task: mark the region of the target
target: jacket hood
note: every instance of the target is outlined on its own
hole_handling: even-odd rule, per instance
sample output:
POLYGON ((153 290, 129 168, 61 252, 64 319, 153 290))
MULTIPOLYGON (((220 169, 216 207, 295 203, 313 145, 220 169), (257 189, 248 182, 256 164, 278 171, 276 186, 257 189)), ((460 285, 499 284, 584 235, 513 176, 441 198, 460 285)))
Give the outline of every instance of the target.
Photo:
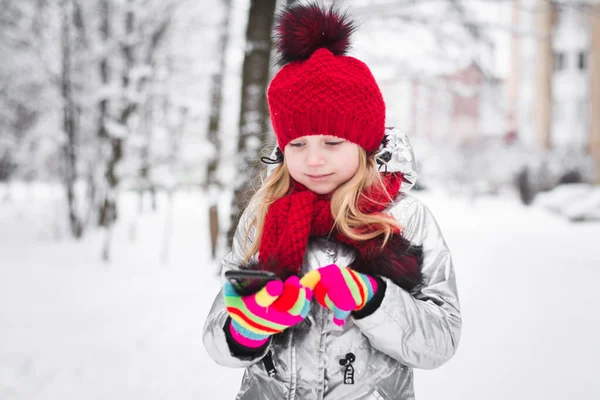
MULTIPOLYGON (((400 189, 403 193, 409 190, 415 185, 418 176, 416 168, 416 162, 413 150, 406 133, 396 128, 390 127, 386 129, 384 139, 375 154, 375 159, 382 173, 389 172, 400 172, 403 176, 403 182, 400 189)), ((267 166, 267 175, 269 175, 282 160, 281 156, 282 152, 276 146, 269 158, 262 158, 270 161, 267 166)))
POLYGON ((413 150, 407 135, 402 131, 396 128, 386 128, 386 132, 382 143, 375 155, 375 159, 381 172, 400 172, 403 176, 403 182, 400 189, 403 193, 409 190, 415 185, 418 176, 416 168, 416 162, 413 150))

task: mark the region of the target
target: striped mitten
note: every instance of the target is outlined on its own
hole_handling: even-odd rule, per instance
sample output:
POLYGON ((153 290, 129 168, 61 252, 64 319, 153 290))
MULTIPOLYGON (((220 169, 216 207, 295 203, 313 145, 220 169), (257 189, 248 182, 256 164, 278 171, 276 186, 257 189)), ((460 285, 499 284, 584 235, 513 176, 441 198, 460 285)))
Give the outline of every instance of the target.
POLYGON ((385 282, 380 278, 376 278, 360 273, 348 268, 340 267, 335 264, 331 264, 309 272, 301 280, 302 284, 314 288, 314 295, 319 304, 333 311, 334 315, 333 322, 339 326, 344 325, 345 320, 353 311, 355 317, 361 318, 369 315, 377 309, 381 302, 385 291, 385 282))
POLYGON ((236 293, 230 283, 226 281, 223 292, 225 305, 232 321, 229 325, 229 334, 236 343, 250 349, 256 349, 262 346, 268 341, 269 337, 301 322, 308 314, 313 291, 300 285, 298 276, 292 276, 283 283, 279 280, 271 281, 262 289, 255 294, 243 297, 236 293))

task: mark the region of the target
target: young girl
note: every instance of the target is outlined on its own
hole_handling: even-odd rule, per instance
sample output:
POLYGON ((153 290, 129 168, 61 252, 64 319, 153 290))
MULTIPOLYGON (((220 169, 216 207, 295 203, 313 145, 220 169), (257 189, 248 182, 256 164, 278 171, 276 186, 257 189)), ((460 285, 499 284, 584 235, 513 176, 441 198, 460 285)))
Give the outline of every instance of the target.
POLYGON ((274 271, 282 280, 271 281, 257 294, 240 297, 227 282, 215 300, 204 327, 203 341, 208 353, 219 365, 247 368, 237 398, 247 400, 312 399, 414 399, 413 368, 433 369, 452 358, 460 341, 461 319, 451 255, 432 214, 420 201, 406 193, 416 178, 411 150, 406 138, 396 130, 384 128, 385 105, 380 91, 368 67, 359 60, 345 55, 354 26, 343 13, 313 5, 296 5, 287 9, 277 18, 278 47, 284 66, 272 80, 267 93, 271 118, 278 144, 270 171, 241 218, 230 253, 222 261, 224 269, 253 269, 274 271))

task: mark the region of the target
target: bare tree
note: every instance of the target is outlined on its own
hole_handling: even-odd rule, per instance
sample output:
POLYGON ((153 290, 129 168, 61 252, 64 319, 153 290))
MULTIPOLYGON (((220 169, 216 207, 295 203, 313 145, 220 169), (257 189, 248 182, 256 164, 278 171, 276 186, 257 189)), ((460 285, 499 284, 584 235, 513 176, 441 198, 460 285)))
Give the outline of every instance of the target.
MULTIPOLYGON (((117 200, 120 177, 117 171, 118 165, 124 159, 126 141, 131 130, 131 117, 138 113, 145 102, 141 97, 149 95, 146 86, 154 68, 158 49, 165 36, 172 21, 172 17, 179 0, 153 3, 157 13, 154 17, 145 17, 139 10, 139 0, 127 0, 122 11, 123 37, 111 37, 108 23, 112 20, 110 16, 110 0, 103 0, 104 4, 102 8, 105 12, 101 29, 108 39, 116 42, 121 66, 118 77, 122 93, 116 98, 109 99, 108 105, 100 104, 101 112, 105 114, 100 123, 105 126, 100 130, 110 150, 105 166, 105 174, 106 184, 103 199, 100 205, 99 220, 100 225, 107 228, 107 238, 103 252, 103 259, 108 260, 112 226, 118 217, 117 200)), ((104 60, 100 64, 101 79, 111 81, 105 74, 110 73, 110 65, 103 64, 104 60)))
POLYGON ((243 68, 240 117, 239 122, 238 155, 236 169, 237 173, 231 215, 231 223, 228 235, 229 241, 231 241, 239 219, 240 212, 244 207, 249 199, 251 188, 252 177, 256 176, 259 169, 257 161, 260 149, 266 144, 268 135, 268 110, 265 94, 268 86, 271 45, 271 36, 274 19, 276 0, 250 0, 249 15, 246 33, 246 48, 243 68))
MULTIPOLYGON (((119 98, 104 98, 98 103, 99 111, 98 137, 107 144, 110 150, 106 165, 105 177, 107 185, 105 196, 100 206, 99 221, 100 226, 107 226, 113 223, 117 216, 117 207, 114 193, 120 181, 117 171, 117 166, 123 158, 126 135, 110 132, 110 127, 116 127, 123 133, 128 131, 130 119, 136 112, 140 111, 140 105, 144 103, 135 96, 145 92, 145 87, 152 74, 148 72, 135 75, 144 68, 151 69, 154 65, 156 52, 166 34, 177 1, 168 2, 166 6, 158 7, 156 11, 163 14, 158 20, 143 20, 136 11, 136 0, 127 0, 123 14, 123 37, 117 37, 111 25, 115 19, 111 9, 111 0, 101 0, 100 5, 101 22, 100 33, 106 47, 118 42, 119 61, 122 65, 118 75, 122 92, 119 98)), ((110 58, 116 55, 107 51, 98 64, 102 84, 107 85, 111 83, 112 76, 110 58)))
MULTIPOLYGON (((0 165, 0 177, 54 178, 58 173, 64 183, 69 222, 73 236, 80 236, 91 221, 105 228, 112 227, 118 215, 117 204, 118 191, 126 178, 136 185, 142 178, 156 186, 150 171, 153 167, 182 162, 179 158, 163 155, 166 149, 153 150, 151 141, 163 138, 152 138, 152 132, 155 127, 173 137, 172 143, 181 141, 189 106, 191 118, 198 118, 196 105, 174 90, 155 91, 155 80, 175 82, 171 75, 158 76, 157 69, 164 71, 165 54, 172 50, 173 42, 167 42, 175 12, 185 0, 65 0, 50 3, 46 0, 0 0, 0 52, 4 57, 0 69, 0 165), (82 196, 75 188, 75 183, 87 182, 87 195, 82 196), (165 96, 170 98, 170 116, 160 108, 165 96), (141 129, 146 136, 141 147, 140 135, 141 129), (167 121, 174 113, 176 121, 167 121), (37 157, 36 148, 45 158, 37 157), (60 124, 54 123, 58 115, 60 124), (37 145, 43 139, 44 146, 37 145)), ((196 23, 194 16, 178 14, 176 23, 188 22, 192 30, 207 28, 196 23)), ((175 53, 174 65, 192 51, 185 45, 187 53, 175 53)), ((189 72, 171 71, 180 78, 189 72)), ((174 167, 170 172, 176 174, 181 172, 174 167)), ((108 246, 103 257, 108 259, 108 246)))
POLYGON ((62 52, 61 75, 61 92, 63 103, 62 107, 63 123, 63 128, 67 139, 63 147, 64 165, 63 176, 66 192, 68 207, 68 213, 71 232, 75 238, 81 238, 83 231, 82 223, 77 213, 76 197, 75 192, 75 184, 78 177, 77 168, 77 148, 78 144, 77 123, 78 112, 73 98, 71 61, 72 57, 71 50, 72 43, 71 34, 71 9, 72 3, 68 0, 61 0, 60 6, 61 12, 61 48, 62 52))
POLYGON ((140 150, 140 165, 139 176, 140 180, 139 197, 139 211, 143 212, 144 196, 146 191, 150 193, 152 211, 156 211, 157 207, 156 194, 156 187, 151 181, 150 176, 150 172, 152 168, 151 150, 155 122, 153 109, 156 101, 153 91, 153 83, 156 78, 154 76, 148 84, 148 97, 140 112, 140 130, 144 138, 144 142, 140 150))
POLYGON ((209 207, 209 219, 211 243, 211 253, 213 258, 216 258, 217 243, 219 235, 218 214, 217 200, 223 185, 218 180, 216 172, 220 158, 221 149, 220 128, 221 110, 223 94, 223 79, 226 67, 226 53, 229 41, 229 31, 233 8, 231 0, 222 0, 223 12, 223 20, 220 27, 218 48, 219 60, 218 67, 212 77, 211 84, 211 96, 210 111, 207 136, 208 142, 212 144, 214 151, 207 165, 207 173, 206 180, 211 203, 209 207))
POLYGON ((219 139, 220 127, 221 109, 223 94, 222 92, 223 80, 226 64, 226 52, 229 40, 229 32, 232 10, 232 0, 221 0, 224 10, 223 21, 219 28, 218 58, 219 57, 218 67, 212 76, 211 82, 210 111, 207 135, 208 141, 213 145, 215 150, 210 160, 207 165, 207 186, 219 186, 220 184, 217 179, 216 174, 220 144, 220 137, 219 139))
MULTIPOLYGON (((99 0, 98 6, 99 24, 99 32, 100 42, 103 47, 107 47, 112 35, 112 21, 110 0, 99 0)), ((97 146, 98 150, 97 157, 100 162, 103 158, 102 152, 103 148, 101 144, 109 138, 106 122, 109 116, 108 112, 109 98, 104 96, 98 101, 98 110, 97 133, 99 146, 97 146)), ((108 86, 111 80, 109 65, 109 52, 103 51, 97 61, 100 80, 100 84, 104 87, 108 86)), ((108 205, 105 200, 105 205, 99 208, 98 217, 98 224, 101 226, 107 226, 110 219, 108 215, 108 205)), ((90 185, 95 188, 96 183, 94 177, 90 181, 90 185)), ((95 202, 95 195, 93 200, 95 202)))
POLYGON ((29 55, 29 43, 24 39, 22 31, 28 29, 24 21, 25 14, 23 4, 12 0, 2 0, 0 4, 0 52, 3 58, 0 70, 0 133, 0 181, 9 181, 14 175, 19 173, 20 161, 17 155, 23 137, 35 124, 39 116, 39 112, 36 102, 30 97, 31 93, 42 91, 38 81, 22 73, 26 66, 23 62, 29 55))

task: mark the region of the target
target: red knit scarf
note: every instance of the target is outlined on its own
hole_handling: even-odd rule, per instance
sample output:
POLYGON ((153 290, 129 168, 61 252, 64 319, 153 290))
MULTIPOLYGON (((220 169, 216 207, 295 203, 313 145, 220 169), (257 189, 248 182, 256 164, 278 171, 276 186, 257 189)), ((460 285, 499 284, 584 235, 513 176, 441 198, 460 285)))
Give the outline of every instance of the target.
MULTIPOLYGON (((355 241, 343 235, 336 230, 332 232, 334 221, 330 206, 330 195, 318 195, 294 181, 294 186, 291 193, 276 201, 270 206, 266 216, 259 249, 259 261, 262 267, 273 271, 283 278, 292 275, 296 275, 300 272, 308 241, 310 236, 331 236, 340 241, 351 245, 359 251, 360 255, 373 251, 378 241, 355 241)), ((366 195, 359 198, 358 207, 363 213, 370 214, 379 213, 386 208, 399 192, 402 178, 400 174, 388 173, 382 176, 384 188, 379 185, 373 185, 366 195)))

